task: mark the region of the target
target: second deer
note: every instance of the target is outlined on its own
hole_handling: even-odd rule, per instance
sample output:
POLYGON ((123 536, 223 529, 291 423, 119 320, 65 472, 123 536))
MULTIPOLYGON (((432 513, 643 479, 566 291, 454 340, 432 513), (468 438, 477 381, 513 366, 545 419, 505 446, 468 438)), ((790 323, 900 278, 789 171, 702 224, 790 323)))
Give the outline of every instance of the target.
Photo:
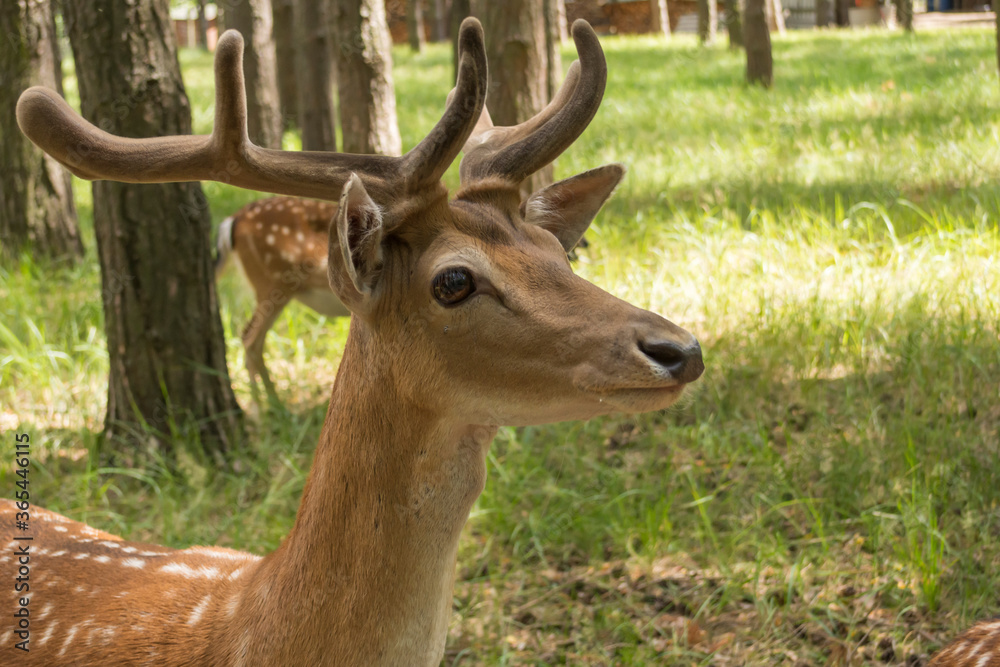
POLYGON ((338 209, 336 203, 289 197, 277 197, 254 201, 220 223, 217 242, 216 277, 220 275, 231 255, 235 256, 255 293, 256 303, 254 313, 242 332, 246 366, 252 387, 256 388, 256 377, 261 378, 269 398, 275 398, 276 392, 263 358, 265 337, 285 307, 294 299, 327 317, 349 316, 350 312, 330 288, 327 270, 330 225, 338 209))

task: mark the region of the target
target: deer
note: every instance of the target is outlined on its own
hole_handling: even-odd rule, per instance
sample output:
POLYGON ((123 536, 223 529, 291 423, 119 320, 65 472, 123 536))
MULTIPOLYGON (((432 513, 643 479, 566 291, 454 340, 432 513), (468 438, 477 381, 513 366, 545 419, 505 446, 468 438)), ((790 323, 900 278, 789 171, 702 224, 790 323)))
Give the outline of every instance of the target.
POLYGON ((964 632, 933 656, 928 667, 1000 667, 1000 616, 991 620, 980 621, 964 632))
MULTIPOLYGON (((578 19, 571 29, 579 56, 553 100, 534 117, 514 126, 494 126, 485 107, 488 77, 482 26, 470 17, 459 28, 459 78, 438 122, 414 148, 401 157, 267 150, 248 142, 241 37, 230 30, 219 40, 215 58, 216 106, 211 135, 129 139, 109 135, 80 118, 55 92, 35 87, 23 93, 16 108, 20 128, 33 142, 83 178, 150 182, 220 179, 253 190, 338 201, 328 238, 327 275, 332 291, 351 312, 350 328, 325 419, 292 530, 277 549, 263 557, 216 547, 169 548, 131 542, 45 510, 31 510, 31 593, 8 590, 7 597, 31 595, 31 651, 17 654, 17 664, 30 665, 438 665, 445 651, 460 534, 486 481, 488 449, 499 427, 588 419, 602 414, 654 412, 675 404, 706 367, 696 337, 658 314, 625 302, 575 274, 566 256, 625 174, 620 164, 600 166, 538 190, 521 206, 518 184, 552 161, 579 137, 596 113, 604 94, 608 65, 591 25, 578 19), (440 177, 462 151, 459 188, 451 197, 440 177)), ((0 560, 8 583, 16 573, 12 552, 25 542, 11 541, 0 560)), ((13 525, 15 507, 3 502, 3 526, 13 525)), ((5 657, 14 654, 4 634, 5 657)))
POLYGON ((234 255, 256 297, 255 309, 241 336, 245 352, 245 363, 254 396, 258 396, 256 380, 259 376, 270 401, 277 401, 277 393, 263 359, 265 337, 286 306, 294 299, 328 318, 350 316, 350 311, 331 290, 327 274, 327 258, 330 240, 329 228, 337 210, 336 204, 325 201, 292 197, 274 197, 251 202, 221 222, 218 230, 215 266, 216 280, 220 277, 229 259, 234 255))

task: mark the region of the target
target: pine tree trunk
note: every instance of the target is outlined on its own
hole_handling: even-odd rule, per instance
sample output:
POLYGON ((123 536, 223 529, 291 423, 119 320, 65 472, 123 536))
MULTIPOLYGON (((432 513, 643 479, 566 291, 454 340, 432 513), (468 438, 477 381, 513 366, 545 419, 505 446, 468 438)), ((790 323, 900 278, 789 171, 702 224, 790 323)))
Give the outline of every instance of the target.
POLYGON ((726 0, 725 5, 726 10, 725 21, 727 28, 729 40, 729 48, 732 50, 743 48, 744 44, 743 39, 743 26, 742 24, 743 0, 726 0))
MULTIPOLYGON (((222 452, 242 434, 242 415, 230 386, 210 253, 210 216, 207 202, 198 183, 139 185, 97 180, 93 185, 94 221, 102 278, 102 289, 110 373, 105 433, 112 440, 123 439, 168 450, 168 439, 176 428, 198 436, 207 451, 222 452)), ((65 4, 66 24, 76 62, 83 117, 117 136, 136 137, 187 134, 191 131, 190 107, 181 78, 167 0, 76 0, 65 4)))
POLYGON ((298 98, 297 105, 303 150, 336 151, 336 140, 333 89, 336 84, 332 62, 333 52, 328 33, 330 23, 322 3, 311 0, 297 0, 295 7, 295 40, 297 44, 297 60, 298 98))
POLYGON ((431 0, 430 6, 431 10, 431 39, 435 42, 441 42, 448 39, 448 14, 446 5, 444 0, 431 0))
MULTIPOLYGON (((510 0, 506 2, 487 2, 484 10, 487 58, 490 66, 490 81, 487 99, 489 111, 496 125, 509 126, 525 121, 540 111, 547 104, 546 83, 547 61, 543 0, 510 0)), ((526 194, 553 183, 553 166, 549 165, 526 180, 521 189, 526 194)))
POLYGON ((834 4, 834 19, 837 26, 842 27, 850 27, 849 14, 849 7, 852 5, 851 0, 833 0, 834 4))
POLYGON ((203 50, 208 50, 208 23, 206 15, 206 0, 197 0, 197 46, 203 50))
POLYGON ((552 99, 562 82, 562 75, 559 28, 558 4, 557 0, 543 0, 543 6, 545 26, 546 76, 546 99, 552 99))
POLYGON ((21 92, 29 86, 40 84, 62 92, 62 76, 54 18, 49 0, 3 0, 0 10, 0 259, 14 260, 24 248, 30 247, 35 253, 57 259, 75 259, 82 255, 83 249, 77 225, 69 173, 55 160, 34 146, 19 130, 15 116, 16 101, 21 92))
POLYGON ((914 32, 913 21, 913 0, 895 0, 897 11, 897 19, 899 23, 905 31, 910 33, 914 32))
POLYGON ((337 75, 339 98, 339 109, 343 138, 343 151, 349 153, 377 153, 387 155, 400 155, 401 141, 398 129, 392 71, 391 46, 383 0, 334 0, 335 15, 333 20, 336 27, 337 75))
POLYGON ((784 35, 786 31, 785 25, 783 8, 781 0, 766 0, 766 11, 769 30, 775 34, 784 35))
POLYGON ((244 58, 244 75, 247 99, 247 121, 250 140, 257 145, 270 148, 281 148, 282 122, 277 80, 275 47, 273 37, 273 14, 270 0, 241 0, 228 5, 226 12, 226 28, 238 30, 242 35, 245 43, 244 58))
POLYGON ((831 6, 829 0, 816 0, 815 11, 815 22, 817 27, 827 27, 830 23, 830 14, 831 6))
POLYGON ((717 5, 716 0, 698 0, 697 4, 698 8, 698 32, 699 40, 702 45, 708 45, 714 43, 716 37, 717 27, 717 5))
POLYGON ((273 28, 276 62, 276 74, 283 131, 298 125, 298 87, 296 67, 297 51, 301 44, 296 33, 295 14, 295 7, 297 0, 273 0, 273 28))
POLYGON ((406 13, 408 38, 409 44, 412 50, 419 53, 423 51, 425 40, 423 14, 421 0, 406 0, 406 13))
POLYGON ((649 0, 650 4, 651 22, 651 32, 656 35, 670 36, 670 25, 669 21, 668 8, 666 0, 649 0))
POLYGON ((768 0, 746 0, 746 8, 744 18, 744 43, 747 55, 747 81, 751 84, 761 85, 766 88, 771 86, 773 80, 771 44, 765 11, 765 4, 768 0))
POLYGON ((450 15, 450 37, 452 45, 453 81, 457 81, 458 67, 458 39, 459 29, 463 20, 472 15, 470 0, 453 0, 450 15))

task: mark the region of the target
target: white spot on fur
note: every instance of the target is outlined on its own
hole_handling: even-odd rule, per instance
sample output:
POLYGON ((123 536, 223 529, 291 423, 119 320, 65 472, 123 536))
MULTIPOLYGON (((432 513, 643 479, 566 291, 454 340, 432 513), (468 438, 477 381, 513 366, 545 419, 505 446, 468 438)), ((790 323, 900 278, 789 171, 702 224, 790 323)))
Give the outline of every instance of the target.
POLYGON ((111 561, 110 557, 105 555, 103 555, 95 557, 95 561, 101 563, 107 563, 111 561))
POLYGON ((287 235, 286 236, 290 234, 290 231, 288 227, 282 227, 281 230, 283 235, 287 235))
POLYGON ((85 592, 85 588, 81 585, 77 585, 74 590, 77 593, 81 593, 85 592))
POLYGON ((305 237, 303 233, 300 231, 296 233, 296 240, 300 242, 304 241, 305 237))
POLYGON ((131 554, 136 552, 138 550, 134 547, 129 546, 123 547, 122 548, 122 552, 131 554))
POLYGON ((184 563, 171 563, 161 568, 161 572, 173 574, 179 574, 189 579, 202 578, 215 578, 219 575, 219 570, 213 567, 199 566, 196 569, 184 563))
POLYGON ((273 246, 275 242, 275 238, 273 234, 268 234, 265 239, 266 243, 269 245, 273 246))
POLYGON ((118 549, 120 546, 119 544, 115 542, 105 541, 101 541, 100 544, 106 547, 114 549, 118 549))
POLYGON ((60 550, 49 555, 52 557, 57 557, 65 555, 68 553, 66 550, 60 550))
POLYGON ((46 603, 40 613, 39 611, 38 619, 43 620, 52 611, 53 607, 52 603, 46 603))
POLYGON ((85 552, 80 552, 73 558, 79 560, 89 558, 90 554, 85 552))
POLYGON ((239 596, 234 594, 227 603, 226 609, 226 613, 228 617, 234 617, 239 601, 239 596))
POLYGON ((130 557, 123 560, 122 565, 126 567, 130 567, 134 568, 141 569, 145 566, 145 561, 139 558, 130 557))
POLYGON ((75 625, 70 629, 59 655, 62 656, 65 654, 72 642, 78 630, 79 625, 75 625))
POLYGON ((192 626, 196 624, 201 618, 208 605, 212 595, 207 595, 193 610, 187 622, 187 624, 192 626))
POLYGON ((232 581, 236 580, 242 573, 242 568, 237 568, 237 569, 233 571, 228 575, 228 580, 232 581))
POLYGON ((8 642, 12 636, 13 631, 9 630, 3 634, 0 638, 0 645, 7 646, 8 642))
POLYGON ((67 528, 63 526, 53 526, 53 530, 54 530, 58 532, 64 532, 62 533, 69 532, 67 528))
POLYGON ((52 621, 48 626, 44 634, 40 637, 39 641, 39 645, 47 643, 54 633, 58 623, 57 621, 52 621))

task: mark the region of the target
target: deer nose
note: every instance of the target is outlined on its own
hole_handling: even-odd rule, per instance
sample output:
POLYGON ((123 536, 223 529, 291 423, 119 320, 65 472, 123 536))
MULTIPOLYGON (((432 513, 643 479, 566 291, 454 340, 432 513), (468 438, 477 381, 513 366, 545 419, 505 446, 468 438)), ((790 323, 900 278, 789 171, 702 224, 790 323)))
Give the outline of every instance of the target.
POLYGON ((639 348, 644 354, 662 368, 666 370, 678 383, 686 384, 692 382, 700 377, 704 370, 701 348, 697 341, 685 346, 672 341, 662 340, 639 340, 639 348))

